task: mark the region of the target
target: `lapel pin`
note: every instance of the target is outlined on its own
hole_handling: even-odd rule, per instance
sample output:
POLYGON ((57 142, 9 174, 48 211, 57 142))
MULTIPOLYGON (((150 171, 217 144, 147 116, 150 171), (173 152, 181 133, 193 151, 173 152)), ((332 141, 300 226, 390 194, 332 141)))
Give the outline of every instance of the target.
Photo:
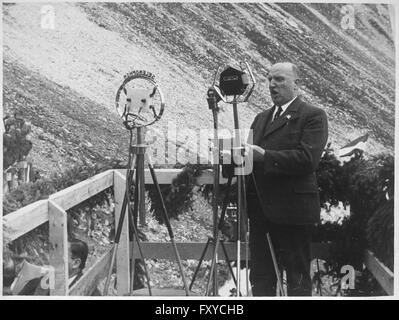
POLYGON ((288 115, 286 115, 287 120, 290 120, 291 116, 289 113, 288 115))

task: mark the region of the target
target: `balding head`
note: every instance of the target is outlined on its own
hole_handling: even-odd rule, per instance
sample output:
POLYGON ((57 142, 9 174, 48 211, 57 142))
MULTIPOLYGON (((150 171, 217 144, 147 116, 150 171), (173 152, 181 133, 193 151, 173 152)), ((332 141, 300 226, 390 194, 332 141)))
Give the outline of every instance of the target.
POLYGON ((281 62, 273 65, 270 69, 268 75, 269 84, 269 88, 273 102, 277 105, 281 106, 293 99, 297 95, 298 87, 299 75, 299 71, 298 67, 294 64, 289 62, 281 62))
POLYGON ((290 62, 280 62, 271 66, 269 73, 272 71, 278 71, 286 73, 286 74, 291 76, 295 79, 299 79, 299 68, 294 64, 290 62))

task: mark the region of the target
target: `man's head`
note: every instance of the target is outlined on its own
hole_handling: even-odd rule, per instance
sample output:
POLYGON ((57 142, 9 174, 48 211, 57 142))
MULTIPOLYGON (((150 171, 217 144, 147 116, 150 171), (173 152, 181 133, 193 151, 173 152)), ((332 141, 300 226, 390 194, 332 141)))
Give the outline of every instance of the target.
POLYGON ((16 276, 16 268, 15 263, 12 257, 11 253, 10 253, 6 251, 6 252, 3 253, 3 289, 4 291, 4 287, 10 287, 14 280, 16 276))
POLYGON ((84 269, 88 254, 88 245, 83 241, 78 239, 74 239, 69 242, 68 246, 69 256, 68 267, 69 277, 70 277, 75 275, 84 269))
POLYGON ((299 75, 299 71, 297 66, 289 62, 281 62, 273 65, 270 69, 268 74, 269 86, 271 97, 274 103, 279 106, 283 105, 291 100, 296 96, 298 91, 299 75))

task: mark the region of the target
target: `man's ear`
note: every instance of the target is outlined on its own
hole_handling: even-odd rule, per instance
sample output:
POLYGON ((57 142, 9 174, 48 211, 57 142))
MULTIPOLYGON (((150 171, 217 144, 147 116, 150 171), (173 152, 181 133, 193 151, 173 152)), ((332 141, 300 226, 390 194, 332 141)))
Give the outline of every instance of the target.
POLYGON ((299 79, 295 79, 294 81, 295 87, 294 89, 297 94, 299 94, 301 87, 300 89, 301 81, 299 79))

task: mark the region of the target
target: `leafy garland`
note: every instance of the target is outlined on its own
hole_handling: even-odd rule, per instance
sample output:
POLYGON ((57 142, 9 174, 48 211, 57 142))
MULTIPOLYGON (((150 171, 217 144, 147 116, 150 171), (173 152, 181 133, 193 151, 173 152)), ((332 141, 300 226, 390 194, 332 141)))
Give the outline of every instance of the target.
MULTIPOLYGON (((42 178, 38 179, 34 182, 25 183, 20 185, 15 189, 4 195, 3 200, 3 215, 6 215, 36 201, 49 198, 48 197, 52 194, 89 178, 99 173, 110 169, 110 166, 101 164, 93 166, 84 162, 83 164, 78 164, 62 172, 57 172, 53 173, 47 178, 42 178)), ((99 203, 109 199, 106 193, 112 192, 112 188, 108 188, 108 189, 88 199, 81 203, 76 207, 94 206, 99 203)))
MULTIPOLYGON (((211 166, 195 164, 196 165, 188 164, 184 166, 177 164, 175 168, 183 168, 182 172, 174 179, 170 185, 160 185, 160 187, 163 198, 169 217, 178 219, 179 215, 192 209, 194 190, 196 186, 196 178, 201 175, 203 171, 210 168, 211 166)), ((155 185, 146 185, 146 189, 151 202, 150 210, 154 212, 154 215, 158 222, 164 223, 161 200, 158 195, 155 185)))

